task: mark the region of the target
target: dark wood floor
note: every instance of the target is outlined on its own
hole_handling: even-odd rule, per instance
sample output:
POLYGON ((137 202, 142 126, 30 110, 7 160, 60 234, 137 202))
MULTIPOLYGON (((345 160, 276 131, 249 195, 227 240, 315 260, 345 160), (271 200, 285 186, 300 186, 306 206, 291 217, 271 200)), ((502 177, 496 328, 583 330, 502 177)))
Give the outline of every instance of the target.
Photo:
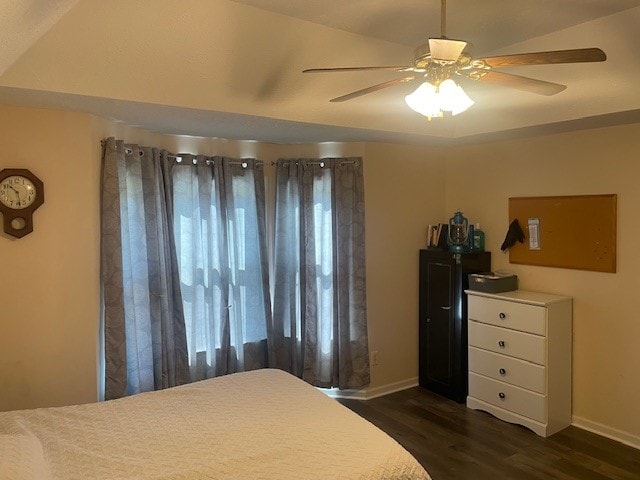
POLYGON ((530 479, 593 480, 613 479, 640 480, 640 451, 611 440, 572 426, 548 438, 540 437, 523 427, 503 422, 486 413, 467 409, 464 404, 459 404, 418 387, 367 401, 344 400, 340 402, 388 433, 413 454, 435 480, 463 479, 474 480, 530 479))

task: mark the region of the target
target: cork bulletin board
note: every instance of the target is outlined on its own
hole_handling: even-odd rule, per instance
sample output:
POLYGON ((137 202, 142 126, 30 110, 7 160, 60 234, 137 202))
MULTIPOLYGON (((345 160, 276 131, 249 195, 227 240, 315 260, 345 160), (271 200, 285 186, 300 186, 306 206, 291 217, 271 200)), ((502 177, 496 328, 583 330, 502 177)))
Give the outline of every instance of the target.
POLYGON ((517 243, 509 249, 509 263, 556 267, 616 273, 617 194, 601 195, 534 197, 523 197, 509 198, 509 224, 516 218, 525 235, 524 243, 517 243))

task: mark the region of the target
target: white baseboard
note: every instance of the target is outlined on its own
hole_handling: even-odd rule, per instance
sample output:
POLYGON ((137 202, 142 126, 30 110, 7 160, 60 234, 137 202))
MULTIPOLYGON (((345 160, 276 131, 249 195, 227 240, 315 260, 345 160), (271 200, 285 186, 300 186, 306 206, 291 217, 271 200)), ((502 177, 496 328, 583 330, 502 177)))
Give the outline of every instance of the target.
POLYGON ((324 393, 333 398, 346 398, 360 400, 368 400, 403 390, 414 387, 418 385, 418 377, 414 377, 408 379, 377 387, 366 387, 362 389, 352 390, 326 389, 319 389, 324 393))
POLYGON ((640 436, 636 435, 620 430, 574 415, 572 418, 572 425, 599 435, 606 437, 637 449, 640 449, 640 436))

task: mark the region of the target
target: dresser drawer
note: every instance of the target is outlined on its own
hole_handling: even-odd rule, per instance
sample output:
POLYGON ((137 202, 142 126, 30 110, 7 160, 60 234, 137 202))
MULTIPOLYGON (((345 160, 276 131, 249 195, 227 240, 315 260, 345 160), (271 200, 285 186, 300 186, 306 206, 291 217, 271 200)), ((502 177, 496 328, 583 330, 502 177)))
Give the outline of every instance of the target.
POLYGON ((546 423, 546 402, 544 396, 530 391, 495 380, 473 373, 469 373, 469 396, 479 399, 490 404, 526 417, 542 423, 546 423))
POLYGON ((545 365, 546 352, 545 351, 546 341, 545 337, 530 334, 493 326, 473 321, 468 321, 468 339, 469 345, 509 356, 518 358, 542 365, 545 365))
POLYGON ((470 346, 468 352, 468 357, 469 371, 474 372, 507 383, 521 387, 542 394, 546 392, 545 383, 545 367, 536 364, 499 354, 480 349, 470 346))
POLYGON ((485 323, 540 335, 545 335, 545 322, 546 308, 544 307, 472 295, 468 295, 468 316, 470 320, 474 320, 485 323))

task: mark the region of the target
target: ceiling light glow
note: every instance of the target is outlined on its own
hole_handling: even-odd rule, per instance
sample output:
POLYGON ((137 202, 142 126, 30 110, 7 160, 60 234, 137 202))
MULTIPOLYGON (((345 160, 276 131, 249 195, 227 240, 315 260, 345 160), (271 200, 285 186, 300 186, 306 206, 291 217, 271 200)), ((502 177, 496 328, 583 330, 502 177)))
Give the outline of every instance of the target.
POLYGON ((433 117, 442 117, 444 112, 451 112, 452 115, 456 115, 465 111, 475 103, 472 99, 468 97, 462 88, 451 79, 446 79, 438 85, 434 85, 426 81, 419 86, 414 92, 406 96, 405 100, 408 106, 415 111, 431 119, 433 117))

